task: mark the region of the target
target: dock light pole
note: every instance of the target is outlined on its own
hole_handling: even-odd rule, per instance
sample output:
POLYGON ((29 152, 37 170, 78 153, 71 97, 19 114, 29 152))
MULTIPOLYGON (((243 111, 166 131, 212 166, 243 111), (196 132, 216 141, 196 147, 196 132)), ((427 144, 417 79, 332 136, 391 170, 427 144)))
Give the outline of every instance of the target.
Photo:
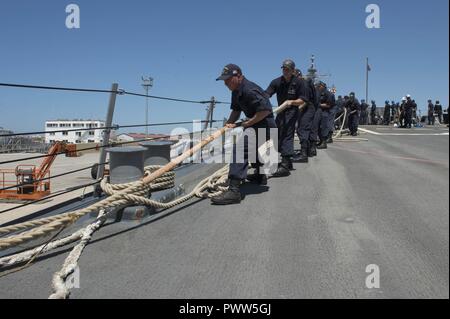
POLYGON ((146 101, 145 118, 146 120, 145 125, 146 123, 145 131, 146 137, 148 134, 148 93, 150 88, 153 87, 153 78, 151 77, 146 77, 142 76, 142 85, 145 91, 146 95, 146 101))

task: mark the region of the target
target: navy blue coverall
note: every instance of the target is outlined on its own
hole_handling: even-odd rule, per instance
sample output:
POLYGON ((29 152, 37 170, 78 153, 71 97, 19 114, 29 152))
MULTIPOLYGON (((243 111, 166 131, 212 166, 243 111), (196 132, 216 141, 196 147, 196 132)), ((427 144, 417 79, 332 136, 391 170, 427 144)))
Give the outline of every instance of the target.
MULTIPOLYGON (((313 87, 315 94, 316 98, 315 105, 315 113, 313 118, 311 131, 310 138, 310 143, 311 145, 317 143, 319 140, 319 126, 321 118, 322 112, 322 110, 320 106, 320 93, 316 87, 313 87)), ((311 81, 312 84, 312 80, 307 80, 311 81)))
MULTIPOLYGON (((257 112, 264 111, 270 111, 270 114, 265 118, 251 127, 255 130, 256 136, 256 141, 258 141, 258 128, 266 128, 266 142, 270 137, 270 128, 277 128, 272 111, 272 107, 269 98, 262 88, 250 81, 244 78, 238 89, 232 92, 231 110, 235 111, 244 112, 247 118, 252 118, 257 112)), ((247 177, 248 161, 248 144, 244 143, 244 163, 235 163, 234 161, 230 164, 229 175, 229 179, 238 179, 243 180, 247 177)), ((234 159, 236 155, 236 146, 234 146, 234 159)), ((257 165, 260 165, 257 157, 257 165)))
POLYGON ((348 127, 352 135, 356 135, 358 130, 360 106, 361 108, 361 106, 357 98, 351 98, 347 101, 346 106, 347 107, 349 112, 348 119, 348 127))
POLYGON ((407 100, 405 103, 404 107, 405 115, 405 124, 404 126, 408 128, 411 128, 412 123, 413 107, 414 109, 413 103, 411 100, 407 100))
POLYGON ((330 107, 321 107, 321 114, 319 126, 320 128, 320 140, 326 140, 329 134, 333 129, 332 124, 334 127, 334 117, 337 111, 336 107, 335 96, 331 92, 325 89, 320 93, 320 104, 326 104, 330 107))
POLYGON ((428 125, 433 125, 435 124, 434 111, 434 106, 432 102, 429 102, 428 105, 428 125))
MULTIPOLYGON (((280 106, 283 103, 287 100, 293 100, 302 99, 305 103, 309 103, 310 96, 306 82, 293 75, 288 82, 282 75, 281 77, 274 79, 270 84, 266 90, 266 92, 271 98, 275 93, 277 96, 277 101, 280 106)), ((299 116, 299 110, 297 106, 292 106, 277 114, 275 121, 278 128, 278 133, 279 141, 278 143, 279 151, 282 157, 290 157, 294 155, 294 140, 295 126, 299 116)), ((301 130, 304 134, 303 138, 306 138, 306 144, 309 138, 308 127, 301 130)), ((306 121, 301 124, 306 126, 306 121)))

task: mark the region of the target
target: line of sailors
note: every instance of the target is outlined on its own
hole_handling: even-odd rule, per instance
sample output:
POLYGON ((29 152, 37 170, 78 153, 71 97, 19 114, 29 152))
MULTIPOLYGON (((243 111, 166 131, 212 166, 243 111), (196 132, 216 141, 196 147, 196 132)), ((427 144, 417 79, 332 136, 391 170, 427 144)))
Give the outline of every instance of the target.
POLYGON ((439 123, 442 124, 443 122, 443 111, 442 106, 438 100, 436 102, 433 106, 433 104, 431 99, 429 99, 428 102, 428 110, 427 114, 428 120, 428 125, 435 125, 435 116, 437 116, 439 123))
POLYGON ((413 100, 409 94, 405 97, 403 97, 401 103, 395 103, 393 100, 391 105, 389 101, 385 101, 385 104, 383 118, 383 125, 388 125, 392 121, 397 125, 402 128, 411 128, 413 124, 413 119, 416 120, 417 118, 417 103, 413 100))
MULTIPOLYGON (((335 125, 335 117, 340 115, 346 107, 348 111, 346 122, 352 136, 357 135, 361 105, 353 92, 344 98, 340 97, 336 101, 333 93, 328 90, 325 83, 319 81, 315 86, 311 79, 303 78, 301 71, 296 68, 294 61, 288 59, 282 62, 282 75, 272 81, 265 90, 245 78, 240 67, 234 64, 226 65, 217 80, 223 80, 225 84, 232 93, 231 100, 231 113, 225 125, 229 128, 235 128, 242 112, 248 117, 241 125, 244 129, 253 128, 256 134, 261 134, 259 129, 265 128, 266 136, 265 141, 270 139, 269 128, 278 128, 278 151, 281 156, 281 160, 273 177, 282 177, 289 176, 293 166, 293 162, 307 163, 309 157, 317 156, 317 149, 327 149, 327 143, 332 143, 332 136, 335 125), (278 105, 287 105, 288 108, 274 116, 269 98, 276 94, 278 105), (294 153, 294 136, 296 132, 300 141, 300 152, 294 153)), ((228 190, 220 195, 211 199, 213 204, 223 205, 241 203, 240 184, 246 180, 256 184, 267 185, 267 176, 260 169, 262 165, 258 160, 251 167, 256 169, 254 174, 247 175, 248 163, 248 145, 244 144, 244 163, 231 163, 228 176, 228 190)))
MULTIPOLYGON (((411 128, 414 121, 419 122, 417 115, 417 104, 413 98, 412 100, 410 95, 408 95, 402 99, 401 103, 395 103, 393 100, 390 105, 389 101, 385 101, 385 104, 383 118, 383 125, 388 125, 392 122, 402 128, 411 128)), ((428 125, 434 125, 435 121, 435 115, 437 116, 440 123, 442 123, 443 117, 442 106, 438 100, 434 106, 431 99, 428 102, 428 125)))

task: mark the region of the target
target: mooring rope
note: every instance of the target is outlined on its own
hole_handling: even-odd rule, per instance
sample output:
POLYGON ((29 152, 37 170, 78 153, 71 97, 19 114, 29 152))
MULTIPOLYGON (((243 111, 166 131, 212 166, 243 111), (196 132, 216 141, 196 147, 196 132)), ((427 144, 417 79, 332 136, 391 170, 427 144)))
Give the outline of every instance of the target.
MULTIPOLYGON (((82 252, 92 237, 93 233, 103 225, 108 215, 115 208, 122 208, 132 204, 140 204, 155 207, 161 209, 167 209, 178 205, 194 197, 205 198, 216 196, 227 190, 227 182, 229 166, 225 166, 198 183, 190 193, 167 203, 158 202, 147 197, 151 191, 173 187, 175 175, 172 171, 176 166, 199 151, 206 145, 223 135, 229 129, 225 126, 205 139, 164 166, 155 166, 146 168, 146 172, 142 180, 126 184, 114 185, 107 183, 104 178, 101 182, 101 186, 104 192, 110 196, 88 207, 60 215, 0 228, 0 235, 15 233, 19 231, 24 231, 5 238, 0 238, 0 250, 7 249, 50 234, 56 230, 63 229, 85 215, 94 212, 100 212, 96 220, 86 227, 62 239, 58 239, 28 251, 5 257, 0 258, 0 267, 9 266, 36 258, 37 254, 43 253, 81 239, 66 259, 61 270, 53 275, 53 293, 49 298, 67 298, 70 293, 65 281, 75 269, 82 252), (34 229, 27 231, 26 230, 35 227, 34 229)), ((278 113, 291 106, 284 102, 272 112, 278 113)))
POLYGON ((338 121, 343 117, 342 123, 340 128, 333 136, 333 138, 338 138, 342 136, 342 132, 344 127, 347 113, 347 109, 345 108, 344 107, 344 112, 337 118, 335 120, 336 123, 338 121))

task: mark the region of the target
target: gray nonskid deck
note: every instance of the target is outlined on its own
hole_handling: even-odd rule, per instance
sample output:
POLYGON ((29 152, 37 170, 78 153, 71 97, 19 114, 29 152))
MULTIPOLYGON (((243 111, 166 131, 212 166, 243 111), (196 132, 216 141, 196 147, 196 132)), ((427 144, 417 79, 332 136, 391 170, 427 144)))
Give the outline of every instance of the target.
MULTIPOLYGON (((245 200, 239 205, 213 207, 208 200, 194 200, 140 223, 112 223, 99 230, 82 255, 80 262, 80 288, 72 290, 71 298, 449 298, 449 224, 448 205, 449 143, 448 136, 380 136, 364 134, 368 142, 336 142, 307 164, 296 164, 291 176, 279 179, 270 179, 267 186, 244 185, 245 200), (366 267, 371 264, 379 265, 381 289, 366 289, 366 267)), ((70 246, 44 256, 31 267, 0 279, 0 298, 46 298, 50 295, 52 274, 61 268, 70 246)))

